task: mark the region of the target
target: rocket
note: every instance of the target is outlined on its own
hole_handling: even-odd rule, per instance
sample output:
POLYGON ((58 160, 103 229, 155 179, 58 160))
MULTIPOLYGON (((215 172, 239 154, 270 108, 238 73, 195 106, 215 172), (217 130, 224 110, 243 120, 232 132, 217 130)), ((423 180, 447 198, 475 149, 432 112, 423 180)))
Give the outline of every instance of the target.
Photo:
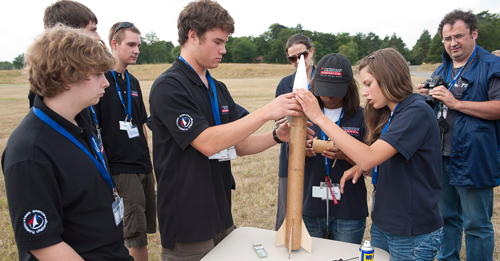
MULTIPOLYGON (((308 232, 302 219, 303 195, 305 158, 307 123, 307 117, 303 112, 301 117, 292 116, 290 120, 290 137, 289 152, 287 197, 286 218, 277 233, 276 238, 276 247, 283 245, 289 250, 289 259, 291 250, 297 250, 302 247, 311 254, 312 248, 312 240, 308 232)), ((308 84, 305 63, 303 55, 300 58, 295 77, 293 89, 303 88, 307 89, 308 84)))

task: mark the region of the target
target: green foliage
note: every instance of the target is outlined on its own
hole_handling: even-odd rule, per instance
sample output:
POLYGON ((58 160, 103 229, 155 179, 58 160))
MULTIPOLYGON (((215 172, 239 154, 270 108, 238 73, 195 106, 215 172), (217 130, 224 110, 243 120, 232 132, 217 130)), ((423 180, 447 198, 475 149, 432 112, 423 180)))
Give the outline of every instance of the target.
POLYGON ((154 32, 146 33, 144 39, 141 35, 141 41, 140 52, 139 56, 137 60, 137 64, 149 64, 168 63, 172 63, 175 59, 172 53, 174 46, 170 41, 159 40, 159 37, 154 32))
POLYGON ((257 56, 257 51, 256 49, 249 38, 248 38, 243 37, 235 39, 232 43, 231 48, 232 62, 237 63, 249 63, 254 62, 254 60, 257 56))
MULTIPOLYGON (((356 64, 360 59, 380 49, 391 47, 400 52, 405 58, 413 64, 420 64, 424 62, 440 63, 444 47, 438 34, 431 38, 429 30, 424 30, 414 46, 410 51, 401 38, 395 34, 382 38, 371 31, 367 34, 357 32, 354 36, 342 31, 336 34, 305 30, 302 25, 298 24, 294 27, 287 27, 275 22, 269 26, 267 31, 256 37, 234 37, 230 36, 226 45, 226 53, 223 57, 223 63, 254 63, 256 58, 262 56, 265 63, 272 63, 285 64, 289 63, 284 51, 286 43, 289 37, 296 33, 301 33, 309 37, 314 44, 315 52, 313 58, 316 63, 325 55, 331 53, 340 53, 348 57, 352 64, 356 64)), ((141 52, 137 63, 172 63, 180 54, 181 46, 175 46, 170 42, 161 41, 153 31, 146 34, 142 41, 141 52)), ((489 51, 500 49, 500 14, 490 14, 487 10, 477 14, 479 21, 479 35, 476 43, 489 51)))
POLYGON ((24 66, 24 53, 23 53, 19 55, 15 58, 14 59, 12 63, 12 65, 14 68, 15 69, 22 69, 24 66))
POLYGON ((438 33, 436 33, 431 42, 429 51, 427 57, 425 58, 425 62, 430 63, 441 63, 442 61, 442 55, 445 50, 443 45, 442 40, 438 33))
POLYGON ((487 50, 491 52, 500 49, 500 14, 491 14, 487 11, 484 11, 478 14, 477 14, 479 22, 478 25, 478 33, 477 44, 487 50))
POLYGON ((428 54, 430 47, 431 41, 431 37, 428 31, 429 30, 424 30, 424 31, 413 48, 411 52, 410 58, 410 62, 413 64, 420 64, 424 61, 428 54))
POLYGON ((1 61, 0 64, 0 70, 12 70, 13 68, 13 66, 11 62, 7 61, 1 61))

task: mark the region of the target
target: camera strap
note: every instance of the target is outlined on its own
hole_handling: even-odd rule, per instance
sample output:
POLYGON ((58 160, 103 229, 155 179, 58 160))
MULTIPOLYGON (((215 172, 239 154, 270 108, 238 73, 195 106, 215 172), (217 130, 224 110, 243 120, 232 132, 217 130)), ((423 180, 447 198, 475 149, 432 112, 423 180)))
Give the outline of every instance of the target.
POLYGON ((450 91, 453 87, 456 81, 461 74, 464 69, 467 65, 476 55, 477 49, 477 44, 475 48, 475 49, 471 56, 469 58, 465 65, 463 66, 454 78, 453 78, 450 83, 450 78, 451 72, 453 65, 453 59, 450 64, 448 73, 446 81, 448 82, 448 90, 450 91))

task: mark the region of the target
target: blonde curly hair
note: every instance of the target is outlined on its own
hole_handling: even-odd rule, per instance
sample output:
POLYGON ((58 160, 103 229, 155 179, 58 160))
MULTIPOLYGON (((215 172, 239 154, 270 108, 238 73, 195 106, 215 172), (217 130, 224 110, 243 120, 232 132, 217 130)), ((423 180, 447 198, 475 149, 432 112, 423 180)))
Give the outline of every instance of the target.
POLYGON ((89 75, 95 73, 105 72, 113 68, 114 62, 113 57, 106 47, 103 41, 86 33, 83 29, 75 29, 59 24, 52 28, 45 30, 30 46, 26 52, 25 57, 25 62, 30 88, 33 92, 43 97, 52 97, 65 90, 68 84, 77 83, 88 79, 89 75))

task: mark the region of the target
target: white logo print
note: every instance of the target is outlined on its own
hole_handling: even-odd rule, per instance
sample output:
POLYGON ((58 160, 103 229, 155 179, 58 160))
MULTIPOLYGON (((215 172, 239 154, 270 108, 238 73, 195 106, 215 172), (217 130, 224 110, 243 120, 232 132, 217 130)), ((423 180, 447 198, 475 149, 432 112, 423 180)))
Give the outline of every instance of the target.
POLYGON ((23 219, 24 229, 25 227, 26 231, 32 234, 36 234, 41 232, 45 229, 48 222, 45 213, 39 210, 33 210, 26 213, 23 219))
POLYGON ((189 129, 193 124, 193 120, 191 116, 187 114, 182 114, 177 118, 176 123, 179 129, 185 131, 189 130, 189 129))

